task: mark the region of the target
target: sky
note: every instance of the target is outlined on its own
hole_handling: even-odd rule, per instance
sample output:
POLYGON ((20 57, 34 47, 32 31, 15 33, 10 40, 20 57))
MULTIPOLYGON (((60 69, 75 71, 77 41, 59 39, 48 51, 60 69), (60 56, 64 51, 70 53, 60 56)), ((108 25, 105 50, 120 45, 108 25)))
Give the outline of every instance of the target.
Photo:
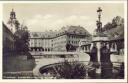
POLYGON ((25 25, 28 27, 29 31, 34 32, 42 32, 50 30, 59 30, 61 27, 69 25, 69 26, 72 25, 78 26, 79 25, 83 27, 89 31, 90 33, 94 33, 93 32, 96 27, 96 21, 98 17, 96 12, 99 6, 100 7, 101 7, 103 11, 102 12, 101 20, 103 23, 104 26, 107 22, 112 22, 110 21, 114 18, 112 17, 119 16, 124 17, 124 7, 123 3, 5 3, 3 6, 3 20, 6 24, 9 19, 9 15, 12 9, 13 8, 16 13, 16 16, 20 23, 25 25))

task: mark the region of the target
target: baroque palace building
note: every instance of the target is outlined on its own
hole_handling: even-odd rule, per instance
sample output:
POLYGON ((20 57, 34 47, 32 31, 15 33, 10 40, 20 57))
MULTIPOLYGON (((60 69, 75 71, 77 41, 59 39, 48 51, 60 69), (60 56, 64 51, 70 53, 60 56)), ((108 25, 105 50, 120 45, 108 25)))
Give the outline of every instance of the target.
POLYGON ((52 30, 44 32, 30 32, 30 39, 29 43, 30 47, 30 51, 43 51, 47 52, 52 51, 76 51, 79 46, 80 41, 83 40, 90 40, 91 38, 91 36, 87 30, 80 26, 65 26, 67 27, 62 27, 60 30, 56 31, 52 31, 52 30))

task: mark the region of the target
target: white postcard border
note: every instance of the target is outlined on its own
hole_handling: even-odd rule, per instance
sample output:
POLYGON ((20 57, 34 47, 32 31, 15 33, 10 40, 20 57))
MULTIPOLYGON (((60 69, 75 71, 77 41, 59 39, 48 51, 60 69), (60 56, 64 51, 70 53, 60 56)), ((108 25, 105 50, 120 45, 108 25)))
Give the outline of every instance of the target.
POLYGON ((1 28, 0 31, 1 35, 0 36, 0 44, 1 42, 0 49, 0 56, 1 54, 0 59, 0 66, 1 64, 0 70, 1 74, 0 72, 0 82, 4 82, 2 83, 9 82, 14 82, 12 83, 17 82, 23 82, 21 83, 26 82, 32 82, 30 83, 35 82, 39 82, 37 83, 44 82, 56 82, 54 83, 59 82, 59 83, 62 82, 60 83, 71 82, 79 82, 77 83, 84 82, 103 82, 101 83, 106 82, 127 82, 127 2, 125 1, 8 1, 10 2, 6 1, 2 1, 1 3, 0 1, 0 19, 1 23, 0 25, 2 29, 2 20, 3 15, 2 11, 3 7, 2 5, 5 3, 123 3, 124 5, 124 10, 125 10, 124 12, 125 16, 124 14, 125 26, 125 31, 124 29, 125 33, 125 79, 81 79, 83 80, 79 79, 74 79, 76 80, 70 79, 71 80, 63 79, 56 79, 52 80, 48 79, 13 79, 15 80, 9 79, 11 80, 2 79, 2 30, 1 28))

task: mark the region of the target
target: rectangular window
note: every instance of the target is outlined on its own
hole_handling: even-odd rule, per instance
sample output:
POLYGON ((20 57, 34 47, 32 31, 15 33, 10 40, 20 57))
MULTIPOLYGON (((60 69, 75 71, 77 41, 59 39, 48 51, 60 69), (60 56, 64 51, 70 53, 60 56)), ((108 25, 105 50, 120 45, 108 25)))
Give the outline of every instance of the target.
POLYGON ((67 42, 70 44, 70 41, 67 42))

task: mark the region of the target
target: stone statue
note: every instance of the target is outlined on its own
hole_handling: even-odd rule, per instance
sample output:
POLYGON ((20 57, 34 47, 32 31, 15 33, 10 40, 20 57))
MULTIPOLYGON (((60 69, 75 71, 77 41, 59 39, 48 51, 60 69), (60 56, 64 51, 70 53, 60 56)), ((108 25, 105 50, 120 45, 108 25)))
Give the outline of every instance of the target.
POLYGON ((100 33, 102 32, 102 22, 98 21, 96 21, 97 28, 97 32, 100 33))

